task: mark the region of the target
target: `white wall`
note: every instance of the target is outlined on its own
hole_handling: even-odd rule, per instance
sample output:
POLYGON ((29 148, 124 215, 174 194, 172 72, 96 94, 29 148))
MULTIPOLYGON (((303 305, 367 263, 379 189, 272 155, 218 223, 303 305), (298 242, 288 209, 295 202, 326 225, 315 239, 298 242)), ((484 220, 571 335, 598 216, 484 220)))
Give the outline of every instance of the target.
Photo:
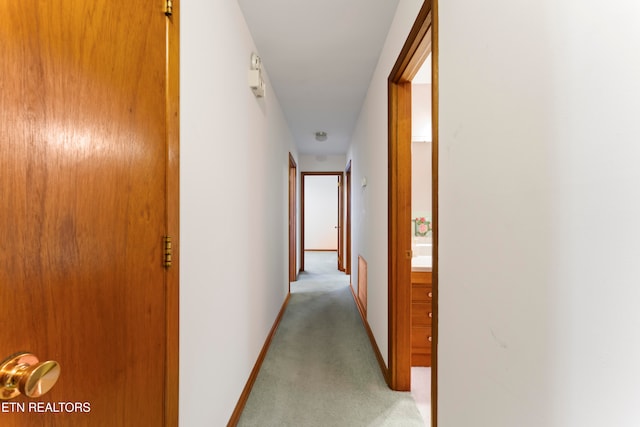
POLYGON ((357 290, 357 256, 362 255, 368 263, 367 310, 368 320, 385 362, 388 355, 388 291, 387 287, 388 265, 387 231, 388 175, 387 79, 423 3, 419 0, 400 0, 397 10, 375 71, 358 120, 347 156, 352 162, 352 284, 357 290), (367 186, 363 187, 362 181, 366 177, 367 186))
MULTIPOLYGON (((412 215, 413 219, 418 216, 432 218, 432 145, 432 98, 432 84, 412 84, 412 92, 411 96, 412 108, 412 215)), ((422 65, 431 67, 431 61, 427 61, 422 65)))
POLYGON ((305 177, 305 207, 305 250, 337 250, 338 238, 338 231, 336 227, 338 224, 338 180, 337 176, 320 176, 310 175, 305 177))
POLYGON ((272 89, 267 83, 267 99, 257 100, 247 85, 250 54, 255 48, 236 1, 196 0, 182 3, 181 30, 181 309, 180 322, 180 426, 226 425, 288 291, 287 255, 288 151, 294 152, 292 139, 272 89))
POLYGON ((427 217, 430 221, 432 218, 432 142, 413 142, 412 145, 412 203, 412 218, 419 217, 427 217))
POLYGON ((300 154, 300 171, 305 172, 343 172, 346 167, 346 159, 345 155, 318 155, 300 154))
POLYGON ((640 309, 640 198, 638 194, 640 150, 640 28, 637 24, 640 8, 638 2, 581 0, 528 2, 505 0, 440 0, 440 256, 439 425, 449 427, 466 426, 625 427, 640 426, 640 309))
MULTIPOLYGON (((412 86, 412 134, 412 141, 432 141, 432 84, 413 84, 412 86)), ((431 67, 431 61, 425 61, 424 66, 431 67)))

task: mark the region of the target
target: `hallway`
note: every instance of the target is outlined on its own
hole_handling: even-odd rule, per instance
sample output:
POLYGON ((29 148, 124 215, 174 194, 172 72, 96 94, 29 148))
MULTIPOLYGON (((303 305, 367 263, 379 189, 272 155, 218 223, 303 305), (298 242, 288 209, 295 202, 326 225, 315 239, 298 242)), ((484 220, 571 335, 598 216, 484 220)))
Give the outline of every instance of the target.
MULTIPOLYGON (((439 293, 433 298, 437 308, 437 391, 433 409, 445 427, 485 426, 498 427, 586 427, 639 425, 640 366, 639 309, 640 199, 638 193, 640 150, 640 81, 640 34, 638 2, 615 1, 606 7, 594 2, 480 2, 452 0, 434 3, 434 44, 440 54, 434 62, 438 98, 433 104, 439 121, 432 134, 438 137, 438 248, 434 253, 439 293), (606 367, 600 375, 584 375, 594 367, 606 367)), ((351 161, 351 266, 355 284, 359 255, 367 261, 367 317, 382 357, 390 359, 389 272, 389 77, 424 3, 420 0, 380 0, 360 7, 352 2, 279 2, 286 13, 273 13, 274 1, 174 1, 180 21, 180 149, 168 158, 179 162, 180 236, 175 236, 174 275, 179 275, 179 420, 181 426, 222 426, 231 418, 289 291, 289 159, 296 161, 299 185, 301 171, 343 171, 351 161), (322 55, 326 51, 369 60, 368 72, 353 73, 365 85, 351 115, 342 112, 347 103, 329 96, 329 90, 353 94, 354 86, 345 84, 345 65, 322 55), (247 81, 253 52, 262 58, 266 97, 256 98, 247 81), (293 47, 261 38, 252 23, 277 26, 277 30, 293 47), (292 120, 288 101, 308 102, 313 120, 292 120), (388 8, 386 25, 371 23, 369 4, 388 8), (321 112, 334 113, 349 123, 331 130, 321 112), (373 55, 363 55, 362 41, 378 41, 373 55), (292 77, 276 80, 279 57, 292 77), (287 82, 296 84, 289 99, 278 89, 287 82), (319 50, 304 42, 305 34, 322 43, 319 50), (317 152, 343 140, 343 150, 317 152), (368 37, 367 27, 382 30, 378 38, 368 37), (263 10, 249 16, 247 3, 263 10), (315 140, 317 131, 326 132, 326 141, 315 140), (309 89, 319 89, 322 96, 310 96, 309 89), (335 82, 323 87, 319 76, 335 82), (323 12, 338 9, 324 20, 323 12)), ((94 152, 117 170, 126 166, 113 151, 85 144, 94 137, 79 125, 72 141, 58 139, 59 124, 51 128, 53 139, 69 149, 95 147, 94 152)), ((307 386, 307 366, 297 379, 279 379, 298 399, 307 386)), ((289 313, 310 294, 294 289, 289 313)), ((273 414, 287 403, 271 396, 273 414)), ((243 423, 256 423, 248 406, 243 423)), ((279 334, 269 356, 278 352, 279 334)))
POLYGON ((336 270, 336 252, 306 252, 306 271, 300 274, 298 281, 291 284, 291 298, 240 419, 238 426, 422 426, 423 422, 411 394, 391 391, 385 383, 353 299, 349 285, 349 277, 336 270))

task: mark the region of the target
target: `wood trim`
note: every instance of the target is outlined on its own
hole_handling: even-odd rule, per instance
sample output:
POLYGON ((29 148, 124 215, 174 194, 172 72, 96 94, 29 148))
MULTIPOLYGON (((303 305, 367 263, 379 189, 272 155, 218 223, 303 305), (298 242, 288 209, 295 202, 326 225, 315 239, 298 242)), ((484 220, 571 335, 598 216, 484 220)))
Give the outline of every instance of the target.
MULTIPOLYGON (((301 228, 300 235, 300 271, 304 271, 305 268, 304 263, 305 241, 305 213, 305 176, 329 176, 333 175, 341 177, 343 173, 334 171, 324 171, 322 172, 301 172, 301 192, 300 215, 301 228)), ((339 218, 338 226, 341 227, 341 218, 339 218)), ((338 246, 340 243, 338 241, 338 246)))
POLYGON ((346 260, 345 267, 345 273, 351 275, 351 259, 352 253, 351 230, 351 180, 352 182, 351 173, 351 161, 350 159, 345 170, 346 207, 345 224, 345 238, 346 242, 345 246, 345 256, 346 260))
POLYGON ((179 87, 180 77, 179 73, 180 57, 179 51, 180 39, 180 1, 174 1, 172 16, 166 19, 167 43, 166 123, 167 129, 167 175, 166 179, 167 203, 167 216, 166 225, 167 235, 172 236, 173 246, 173 266, 166 272, 166 335, 165 388, 165 426, 177 427, 179 422, 179 317, 180 237, 179 233, 180 227, 180 196, 179 192, 180 184, 180 146, 179 87))
POLYGON ((394 390, 409 391, 411 386, 411 326, 410 322, 411 304, 411 267, 410 262, 411 240, 407 228, 411 218, 411 81, 432 47, 431 36, 432 1, 425 1, 388 79, 389 101, 389 241, 389 319, 389 386, 394 390))
POLYGON ((426 0, 421 8, 398 58, 389 76, 389 82, 398 83, 411 81, 428 55, 431 49, 430 32, 432 17, 432 4, 435 0, 426 0))
POLYGON ((411 372, 410 359, 410 318, 411 296, 410 280, 411 262, 411 240, 408 225, 411 219, 411 83, 389 84, 389 120, 390 124, 389 131, 389 256, 389 354, 390 388, 400 391, 410 391, 411 372))
POLYGON ((342 272, 345 272, 344 261, 344 176, 342 172, 338 177, 338 221, 337 254, 337 258, 338 262, 337 269, 342 272))
POLYGON ((299 267, 299 271, 305 271, 305 258, 304 254, 305 246, 305 214, 304 216, 305 208, 305 173, 301 171, 300 186, 300 230, 299 267))
POLYGON ((360 316, 370 341, 380 368, 384 379, 387 384, 389 383, 389 374, 383 357, 378 346, 373 333, 366 319, 365 311, 359 302, 352 285, 350 287, 352 296, 360 314, 360 316))
POLYGON ((254 385, 271 343, 283 316, 291 296, 289 292, 276 318, 272 327, 266 339, 262 349, 252 370, 235 408, 227 425, 227 427, 235 427, 238 423, 253 386, 254 385))
POLYGON ((432 347, 431 392, 431 419, 433 427, 438 427, 438 364, 439 310, 438 306, 439 296, 439 41, 438 0, 431 0, 432 4, 432 105, 432 232, 432 261, 432 290, 433 294, 432 305, 433 316, 432 321, 432 334, 433 338, 432 347))
POLYGON ((289 193, 288 222, 289 220, 289 282, 296 281, 297 279, 297 258, 296 254, 297 234, 297 214, 296 210, 297 198, 297 165, 291 153, 289 153, 289 173, 288 177, 289 193))

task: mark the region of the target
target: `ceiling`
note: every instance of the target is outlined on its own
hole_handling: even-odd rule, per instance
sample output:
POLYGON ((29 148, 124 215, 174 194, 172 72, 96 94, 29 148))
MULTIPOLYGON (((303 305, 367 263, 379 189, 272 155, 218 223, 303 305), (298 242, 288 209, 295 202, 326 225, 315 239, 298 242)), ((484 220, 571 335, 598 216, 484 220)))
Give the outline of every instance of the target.
POLYGON ((322 155, 345 154, 374 70, 399 0, 238 0, 270 81, 295 139, 300 153, 322 155), (317 131, 327 132, 327 140, 320 142, 314 138, 317 131))

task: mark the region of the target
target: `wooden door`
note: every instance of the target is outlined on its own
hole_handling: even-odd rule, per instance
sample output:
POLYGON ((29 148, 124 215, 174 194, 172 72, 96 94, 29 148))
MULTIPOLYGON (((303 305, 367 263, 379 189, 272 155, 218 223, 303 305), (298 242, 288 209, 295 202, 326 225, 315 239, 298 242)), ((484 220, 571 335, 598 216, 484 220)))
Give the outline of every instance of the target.
POLYGON ((345 194, 346 192, 345 201, 346 209, 345 220, 345 273, 349 275, 351 274, 351 204, 351 160, 349 160, 345 173, 345 194))
POLYGON ((343 235, 344 209, 344 187, 342 178, 342 174, 337 176, 338 184, 338 208, 337 229, 338 233, 337 240, 337 269, 343 272, 345 271, 344 264, 344 239, 343 235))
POLYGON ((291 153, 289 153, 289 188, 288 211, 289 235, 289 282, 297 281, 297 263, 296 254, 297 232, 296 234, 297 224, 296 206, 297 200, 297 165, 291 153))
POLYGON ((61 365, 61 377, 49 393, 35 400, 20 396, 0 406, 0 426, 161 426, 165 425, 166 273, 162 261, 162 243, 167 224, 166 25, 162 1, 100 0, 21 0, 0 2, 0 37, 3 57, 0 63, 0 274, 0 359, 22 350, 32 352, 42 360, 53 359, 61 365))

